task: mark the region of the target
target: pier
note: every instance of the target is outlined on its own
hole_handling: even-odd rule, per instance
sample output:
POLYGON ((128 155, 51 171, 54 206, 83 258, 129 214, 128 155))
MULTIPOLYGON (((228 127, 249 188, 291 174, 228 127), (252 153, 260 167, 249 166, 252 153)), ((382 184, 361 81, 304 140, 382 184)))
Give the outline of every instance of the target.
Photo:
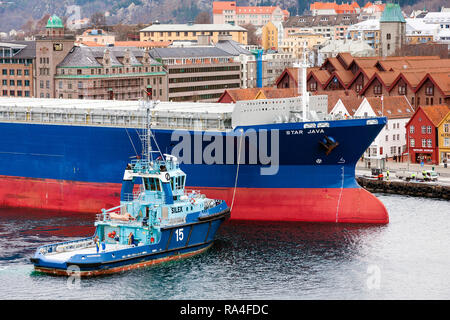
POLYGON ((443 165, 424 165, 423 167, 418 164, 409 164, 409 171, 407 163, 389 162, 385 165, 387 169, 382 171, 384 176, 383 180, 379 180, 371 177, 371 169, 364 166, 362 162, 358 162, 356 169, 356 179, 359 185, 371 192, 406 195, 418 197, 436 198, 450 200, 450 167, 444 169, 443 165), (437 181, 425 181, 415 180, 407 181, 399 179, 395 174, 403 170, 413 172, 419 173, 423 170, 433 170, 437 172, 439 176, 437 181), (389 170, 389 180, 386 176, 386 170, 389 170))

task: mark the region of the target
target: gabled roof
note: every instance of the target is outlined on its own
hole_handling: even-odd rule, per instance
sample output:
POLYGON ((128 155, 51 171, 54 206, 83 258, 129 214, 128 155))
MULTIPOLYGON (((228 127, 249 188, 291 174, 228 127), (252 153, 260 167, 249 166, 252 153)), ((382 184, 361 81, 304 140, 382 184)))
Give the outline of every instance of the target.
POLYGON ((280 88, 267 87, 269 88, 261 88, 257 94, 256 94, 255 98, 260 99, 271 99, 284 98, 295 97, 301 95, 298 91, 298 88, 284 88, 278 89, 280 88))
POLYGON ((367 81, 371 79, 376 72, 378 72, 378 70, 376 68, 372 67, 369 67, 365 68, 361 68, 356 72, 354 76, 348 85, 349 88, 356 80, 359 76, 361 74, 363 74, 367 80, 367 81))
POLYGON ((341 57, 345 64, 344 67, 346 69, 348 69, 353 61, 353 58, 350 52, 339 52, 336 58, 337 58, 341 57))
POLYGON ((317 93, 319 92, 311 93, 314 95, 327 95, 328 99, 328 114, 332 110, 340 98, 341 99, 358 99, 358 96, 356 92, 352 90, 331 90, 333 91, 328 91, 317 93))
POLYGON ((388 87, 388 92, 392 91, 392 90, 398 82, 402 79, 406 82, 408 86, 414 90, 414 93, 417 86, 422 80, 424 77, 426 73, 426 71, 410 71, 408 72, 402 72, 398 74, 398 75, 391 84, 389 88, 388 87))
POLYGON ((220 101, 224 96, 228 94, 232 100, 234 102, 248 100, 252 100, 254 99, 261 88, 244 88, 240 89, 226 89, 223 93, 219 98, 218 101, 220 101))
POLYGON ((351 97, 343 96, 345 97, 340 97, 338 101, 340 100, 346 109, 349 115, 351 116, 355 115, 354 114, 361 104, 364 98, 360 96, 356 97, 351 97))
POLYGON ((286 67, 277 79, 276 79, 275 83, 277 86, 279 82, 283 79, 285 75, 287 75, 291 78, 292 78, 297 87, 298 83, 298 74, 299 70, 298 68, 288 67, 287 68, 286 67))
POLYGON ((330 77, 331 74, 326 70, 321 70, 317 68, 312 68, 312 70, 309 70, 309 72, 307 76, 307 80, 309 80, 311 76, 312 77, 319 83, 322 88, 325 88, 325 84, 329 81, 330 77))
POLYGON ((450 96, 450 72, 448 71, 444 71, 440 72, 438 71, 434 72, 434 71, 426 74, 422 81, 418 84, 416 88, 416 92, 420 89, 427 79, 430 79, 433 83, 441 92, 444 96, 450 96))
POLYGON ((446 105, 429 105, 425 106, 420 106, 420 107, 431 122, 432 122, 435 127, 438 127, 441 122, 447 115, 450 111, 450 107, 446 105))
POLYGON ((414 114, 414 110, 405 96, 383 96, 383 100, 379 97, 366 97, 366 99, 372 108, 376 116, 385 116, 390 119, 399 118, 410 118, 414 114))
POLYGON ((364 86, 360 92, 362 96, 367 89, 372 83, 376 79, 384 86, 387 91, 396 78, 398 76, 399 72, 395 71, 389 71, 385 72, 380 72, 374 73, 374 74, 364 86))

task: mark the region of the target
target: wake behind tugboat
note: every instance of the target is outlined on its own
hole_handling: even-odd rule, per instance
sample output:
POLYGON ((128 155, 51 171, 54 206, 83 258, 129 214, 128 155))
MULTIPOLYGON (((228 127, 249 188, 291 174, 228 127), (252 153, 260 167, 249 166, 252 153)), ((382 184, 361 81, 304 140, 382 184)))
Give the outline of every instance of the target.
POLYGON ((216 232, 221 224, 231 212, 224 200, 209 199, 198 192, 185 193, 186 174, 181 170, 175 157, 161 154, 156 160, 152 159, 150 127, 147 134, 143 135, 143 150, 147 152, 142 159, 133 160, 127 167, 125 171, 122 186, 120 206, 104 210, 97 217, 95 234, 91 237, 78 240, 47 245, 39 247, 31 259, 37 271, 58 275, 70 275, 75 271, 81 276, 91 276, 115 273, 189 256, 205 251, 212 245, 216 232), (140 182, 140 189, 133 194, 135 182, 140 182))

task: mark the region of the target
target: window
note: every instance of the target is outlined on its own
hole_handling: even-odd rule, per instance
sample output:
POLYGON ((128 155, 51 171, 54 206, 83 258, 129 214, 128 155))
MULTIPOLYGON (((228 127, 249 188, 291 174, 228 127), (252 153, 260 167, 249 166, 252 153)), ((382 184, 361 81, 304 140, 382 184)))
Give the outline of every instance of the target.
POLYGON ((422 134, 426 134, 426 126, 422 126, 421 128, 421 132, 422 134))
POLYGON ((426 147, 426 139, 422 139, 422 147, 426 147))
POLYGON ((432 139, 427 139, 427 147, 432 147, 432 139))
POLYGON ((415 147, 415 139, 410 139, 410 147, 415 147))
POLYGON ((431 126, 427 126, 427 133, 430 134, 432 133, 432 127, 431 126))
POLYGON ((10 69, 9 72, 10 75, 14 75, 15 74, 15 70, 14 69, 10 69))
POLYGON ((377 94, 381 94, 381 85, 377 84, 379 85, 375 85, 374 88, 374 93, 377 94))
POLYGON ((445 147, 449 147, 450 145, 450 138, 444 138, 443 144, 445 147))
POLYGON ((406 86, 404 85, 400 86, 398 88, 398 93, 401 95, 405 95, 406 93, 406 86))
POLYGON ((385 141, 388 141, 388 135, 385 136, 385 141))
POLYGON ((386 39, 389 40, 391 39, 391 34, 389 33, 386 34, 386 39))
POLYGON ((426 95, 433 95, 434 93, 434 88, 431 84, 431 86, 427 86, 425 90, 426 95))
POLYGON ((2 69, 2 75, 7 75, 7 69, 2 69))
POLYGON ((450 125, 449 123, 445 123, 447 124, 443 124, 445 125, 443 127, 444 133, 449 133, 450 131, 450 125))

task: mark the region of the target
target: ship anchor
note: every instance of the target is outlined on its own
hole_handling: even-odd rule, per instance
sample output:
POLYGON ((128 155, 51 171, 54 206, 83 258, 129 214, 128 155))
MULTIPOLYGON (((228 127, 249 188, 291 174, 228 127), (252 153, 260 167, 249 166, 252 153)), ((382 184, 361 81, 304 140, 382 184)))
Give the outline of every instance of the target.
POLYGON ((328 156, 331 152, 333 150, 339 145, 339 142, 335 141, 336 140, 332 137, 329 137, 325 135, 323 139, 318 143, 326 150, 325 153, 328 156))

